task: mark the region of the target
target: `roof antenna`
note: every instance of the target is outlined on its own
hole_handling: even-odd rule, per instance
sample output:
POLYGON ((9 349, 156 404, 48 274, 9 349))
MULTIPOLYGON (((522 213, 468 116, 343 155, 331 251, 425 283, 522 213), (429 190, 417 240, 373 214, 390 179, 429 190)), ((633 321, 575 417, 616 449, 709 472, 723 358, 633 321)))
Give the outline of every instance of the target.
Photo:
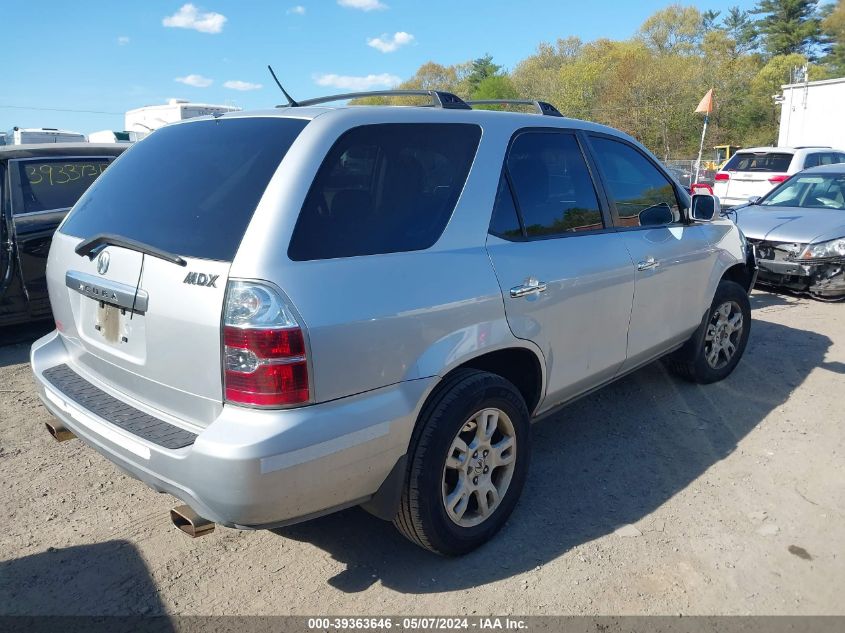
POLYGON ((274 80, 287 100, 288 102, 288 107, 298 107, 299 105, 287 92, 281 84, 271 66, 268 64, 268 68, 274 80))

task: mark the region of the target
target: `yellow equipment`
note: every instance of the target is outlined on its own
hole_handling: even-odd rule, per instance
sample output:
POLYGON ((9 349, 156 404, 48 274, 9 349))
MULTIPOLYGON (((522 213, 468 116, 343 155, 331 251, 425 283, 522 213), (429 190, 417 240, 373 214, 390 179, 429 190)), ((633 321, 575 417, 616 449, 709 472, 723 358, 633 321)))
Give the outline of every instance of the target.
POLYGON ((730 145, 720 145, 714 147, 714 160, 703 162, 702 165, 705 170, 712 171, 717 171, 723 167, 724 164, 742 147, 730 145))

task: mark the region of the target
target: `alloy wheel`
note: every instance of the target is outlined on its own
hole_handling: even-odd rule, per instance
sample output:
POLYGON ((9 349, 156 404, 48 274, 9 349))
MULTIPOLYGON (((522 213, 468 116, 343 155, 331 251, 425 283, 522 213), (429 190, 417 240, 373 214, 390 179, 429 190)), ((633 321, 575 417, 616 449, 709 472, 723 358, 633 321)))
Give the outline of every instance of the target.
POLYGON ((725 301, 712 313, 705 336, 704 353, 706 361, 711 368, 716 370, 724 368, 731 360, 737 351, 744 327, 743 313, 740 307, 735 301, 725 301))
POLYGON ((496 408, 486 408, 474 414, 461 428, 453 440, 447 455, 442 478, 442 500, 447 514, 454 523, 462 527, 472 527, 480 524, 493 514, 505 496, 513 476, 516 459, 516 435, 513 423, 505 412, 496 408))

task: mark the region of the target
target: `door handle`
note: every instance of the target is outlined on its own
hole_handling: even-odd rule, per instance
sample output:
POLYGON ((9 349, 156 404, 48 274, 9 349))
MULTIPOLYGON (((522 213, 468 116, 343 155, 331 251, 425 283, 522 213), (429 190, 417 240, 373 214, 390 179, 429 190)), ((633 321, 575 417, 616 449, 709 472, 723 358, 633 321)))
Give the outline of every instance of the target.
POLYGON ((547 283, 539 281, 534 278, 528 278, 523 285, 516 286, 510 289, 510 294, 512 298, 519 298, 534 293, 541 293, 547 291, 547 283))
POLYGON ((660 262, 654 259, 654 257, 648 256, 645 261, 640 261, 637 265, 637 270, 640 271, 656 268, 660 266, 660 262))

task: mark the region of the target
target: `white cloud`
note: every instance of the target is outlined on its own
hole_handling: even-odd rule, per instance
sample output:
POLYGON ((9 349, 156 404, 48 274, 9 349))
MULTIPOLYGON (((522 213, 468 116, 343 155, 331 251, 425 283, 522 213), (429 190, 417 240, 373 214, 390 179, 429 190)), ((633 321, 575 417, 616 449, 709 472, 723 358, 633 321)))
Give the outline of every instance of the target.
POLYGON ((412 34, 405 32, 395 32, 392 37, 384 33, 381 37, 369 38, 366 43, 371 47, 376 49, 384 53, 394 52, 400 47, 410 44, 415 39, 412 34))
POLYGON ((174 81, 190 86, 200 88, 205 88, 211 86, 213 82, 213 80, 198 74, 190 74, 186 76, 174 78, 174 81))
POLYGON ((364 11, 381 10, 387 9, 389 7, 379 0, 337 0, 339 5, 348 8, 356 9, 364 11))
POLYGON ((301 5, 296 5, 296 6, 289 8, 286 13, 288 14, 303 15, 306 13, 306 8, 301 5))
POLYGON ((196 6, 188 2, 180 8, 174 15, 165 17, 161 23, 166 27, 183 28, 196 30, 200 32, 213 34, 221 32, 227 19, 224 15, 214 12, 200 12, 196 6))
POLYGON ((123 46, 128 45, 130 42, 130 38, 127 36, 118 36, 117 41, 118 45, 123 46))
POLYGON ((314 76, 314 81, 321 86, 329 86, 341 89, 355 91, 361 91, 368 90, 380 87, 392 87, 402 82, 401 78, 395 75, 385 73, 380 74, 371 74, 364 76, 353 76, 333 74, 323 74, 314 76))
POLYGON ((237 80, 231 80, 224 82, 223 86, 228 89, 236 90, 241 91, 249 91, 261 89, 263 86, 260 84, 253 83, 237 80))

